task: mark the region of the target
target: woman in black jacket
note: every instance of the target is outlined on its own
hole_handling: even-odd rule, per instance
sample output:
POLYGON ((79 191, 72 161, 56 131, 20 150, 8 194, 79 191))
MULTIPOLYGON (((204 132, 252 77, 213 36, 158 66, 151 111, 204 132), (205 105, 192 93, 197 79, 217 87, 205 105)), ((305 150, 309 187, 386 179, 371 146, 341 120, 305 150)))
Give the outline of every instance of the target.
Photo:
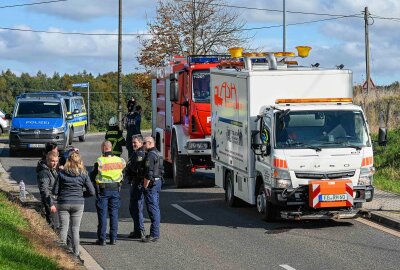
POLYGON ((57 204, 60 220, 60 236, 62 244, 66 244, 68 229, 71 221, 72 245, 73 251, 76 256, 79 257, 79 235, 80 225, 84 209, 84 197, 92 196, 95 194, 95 190, 82 161, 78 150, 70 153, 62 171, 60 171, 56 182, 54 186, 53 193, 58 196, 57 204))

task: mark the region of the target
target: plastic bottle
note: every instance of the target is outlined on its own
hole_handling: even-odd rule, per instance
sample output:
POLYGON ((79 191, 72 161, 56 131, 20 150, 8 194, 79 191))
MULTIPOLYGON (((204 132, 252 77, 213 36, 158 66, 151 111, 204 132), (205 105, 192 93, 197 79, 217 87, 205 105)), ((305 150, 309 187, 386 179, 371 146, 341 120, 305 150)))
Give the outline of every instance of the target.
POLYGON ((22 179, 19 184, 20 192, 20 199, 25 199, 26 197, 26 191, 25 184, 22 179))

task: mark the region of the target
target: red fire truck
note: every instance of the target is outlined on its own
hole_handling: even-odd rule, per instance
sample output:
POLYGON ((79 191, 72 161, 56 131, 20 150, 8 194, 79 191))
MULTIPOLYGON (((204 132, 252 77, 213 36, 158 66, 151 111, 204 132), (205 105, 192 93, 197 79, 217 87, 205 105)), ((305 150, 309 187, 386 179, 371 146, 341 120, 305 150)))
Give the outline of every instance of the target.
POLYGON ((166 67, 160 67, 152 70, 152 134, 156 141, 156 146, 164 158, 165 173, 168 178, 172 176, 177 187, 183 187, 190 186, 192 182, 192 174, 198 169, 211 169, 213 165, 211 158, 211 144, 210 137, 211 133, 210 98, 210 68, 216 67, 224 56, 208 56, 175 57, 166 67))

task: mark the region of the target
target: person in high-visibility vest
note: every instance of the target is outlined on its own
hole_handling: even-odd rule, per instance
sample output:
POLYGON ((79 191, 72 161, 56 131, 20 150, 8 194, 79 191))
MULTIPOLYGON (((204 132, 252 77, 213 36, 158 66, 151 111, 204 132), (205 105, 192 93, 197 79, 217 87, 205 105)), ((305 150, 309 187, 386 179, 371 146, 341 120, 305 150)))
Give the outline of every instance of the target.
POLYGON ((102 156, 99 157, 94 165, 94 168, 91 174, 91 179, 95 182, 96 194, 97 196, 96 205, 98 217, 98 225, 97 234, 98 238, 96 244, 104 246, 106 243, 107 217, 107 212, 109 212, 110 222, 110 227, 109 236, 111 245, 115 245, 117 240, 118 226, 118 212, 121 204, 120 195, 120 189, 123 178, 123 169, 125 168, 126 164, 124 159, 112 154, 112 145, 110 141, 104 141, 101 146, 102 152, 102 156))
POLYGON ((123 150, 122 146, 125 146, 126 144, 125 138, 123 137, 122 132, 119 128, 117 118, 114 116, 110 118, 109 122, 109 126, 105 136, 105 140, 111 141, 112 145, 112 151, 113 155, 120 156, 122 155, 123 150))

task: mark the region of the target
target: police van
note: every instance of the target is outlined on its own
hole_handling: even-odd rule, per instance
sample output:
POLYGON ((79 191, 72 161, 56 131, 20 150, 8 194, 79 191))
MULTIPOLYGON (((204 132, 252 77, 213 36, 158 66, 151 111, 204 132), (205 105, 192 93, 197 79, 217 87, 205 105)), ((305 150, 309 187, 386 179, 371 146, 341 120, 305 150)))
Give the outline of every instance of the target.
POLYGON ((69 140, 72 142, 74 138, 78 138, 81 142, 85 141, 85 137, 87 132, 88 122, 87 112, 84 100, 80 92, 64 91, 52 91, 51 93, 56 93, 61 95, 64 99, 66 104, 67 110, 67 114, 73 116, 73 119, 69 121, 71 131, 69 135, 69 140))
POLYGON ((66 147, 72 143, 70 135, 72 131, 69 122, 73 120, 73 115, 68 113, 65 100, 62 95, 55 93, 24 93, 17 97, 13 112, 11 119, 11 126, 9 136, 9 152, 10 156, 15 156, 18 151, 24 149, 44 149, 47 142, 53 142, 57 143, 59 150, 63 151, 66 147))

